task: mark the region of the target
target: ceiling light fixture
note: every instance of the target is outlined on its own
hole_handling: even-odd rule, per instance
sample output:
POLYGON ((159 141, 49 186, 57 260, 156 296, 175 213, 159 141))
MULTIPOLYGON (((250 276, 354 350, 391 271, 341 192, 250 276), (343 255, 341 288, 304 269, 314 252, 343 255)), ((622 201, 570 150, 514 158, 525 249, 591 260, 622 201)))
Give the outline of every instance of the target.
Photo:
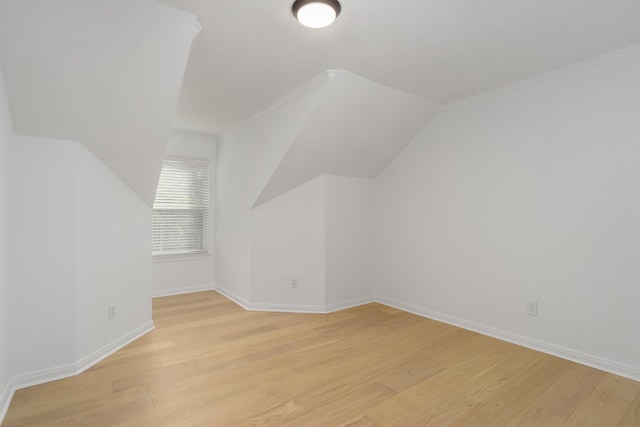
POLYGON ((327 26, 334 22, 341 10, 340 3, 336 0, 295 0, 292 6, 292 11, 295 18, 303 25, 312 28, 322 28, 327 26))

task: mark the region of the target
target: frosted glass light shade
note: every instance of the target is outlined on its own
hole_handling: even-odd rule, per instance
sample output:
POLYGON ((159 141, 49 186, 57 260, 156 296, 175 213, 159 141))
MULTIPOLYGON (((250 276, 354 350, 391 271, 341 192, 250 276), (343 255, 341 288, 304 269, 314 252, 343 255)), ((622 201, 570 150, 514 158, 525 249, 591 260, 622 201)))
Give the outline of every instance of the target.
POLYGON ((327 26, 334 22, 340 11, 340 4, 334 0, 298 0, 293 3, 292 10, 294 15, 302 25, 312 28, 322 28, 327 26))

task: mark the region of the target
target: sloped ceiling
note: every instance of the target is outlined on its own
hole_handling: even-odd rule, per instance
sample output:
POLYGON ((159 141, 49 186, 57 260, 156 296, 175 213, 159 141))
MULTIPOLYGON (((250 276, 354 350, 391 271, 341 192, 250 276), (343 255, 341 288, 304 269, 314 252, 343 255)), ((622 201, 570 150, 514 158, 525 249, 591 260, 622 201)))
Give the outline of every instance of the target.
MULTIPOLYGON (((148 204, 152 205, 160 164, 172 119, 174 129, 212 135, 224 135, 295 88, 327 69, 342 67, 378 83, 442 104, 640 42, 640 0, 447 0, 342 0, 342 14, 332 27, 313 31, 300 25, 291 15, 291 0, 0 0, 0 55, 14 126, 20 134, 75 140, 83 144, 114 171, 148 204), (204 27, 188 54, 192 38, 199 28, 195 15, 204 27)), ((302 157, 303 140, 327 132, 325 141, 337 139, 323 128, 320 132, 304 131, 261 197, 280 192, 293 179, 293 158, 302 157)), ((339 133, 341 116, 328 114, 348 97, 338 95, 305 126, 320 128, 329 118, 338 122, 331 129, 339 133)), ((389 139, 403 140, 402 129, 389 139)), ((310 161, 306 166, 315 171, 317 165, 310 161)))
POLYGON ((192 40, 200 29, 196 16, 150 0, 0 0, 0 57, 15 131, 19 134, 55 138, 80 142, 109 167, 150 206, 153 202, 158 176, 179 94, 192 40))
POLYGON ((221 134, 267 107, 284 94, 327 69, 344 68, 372 80, 443 104, 638 43, 640 32, 640 1, 633 0, 341 0, 342 10, 338 20, 326 29, 312 30, 301 26, 291 15, 292 0, 158 0, 197 15, 204 28, 193 47, 174 123, 177 129, 208 134, 221 134))
POLYGON ((363 178, 375 178, 384 168, 437 113, 438 105, 432 102, 404 92, 384 86, 342 69, 336 71, 331 80, 323 89, 319 102, 303 125, 286 153, 255 202, 254 207, 290 190, 324 173, 363 178))

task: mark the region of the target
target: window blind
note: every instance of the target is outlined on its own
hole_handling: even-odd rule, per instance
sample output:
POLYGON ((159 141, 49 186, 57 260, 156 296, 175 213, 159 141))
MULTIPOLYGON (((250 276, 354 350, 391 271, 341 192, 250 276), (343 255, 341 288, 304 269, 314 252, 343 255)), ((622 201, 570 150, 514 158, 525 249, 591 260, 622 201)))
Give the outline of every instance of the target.
POLYGON ((208 252, 209 178, 208 164, 207 160, 191 159, 166 159, 163 164, 153 207, 153 232, 152 255, 195 254, 208 252))

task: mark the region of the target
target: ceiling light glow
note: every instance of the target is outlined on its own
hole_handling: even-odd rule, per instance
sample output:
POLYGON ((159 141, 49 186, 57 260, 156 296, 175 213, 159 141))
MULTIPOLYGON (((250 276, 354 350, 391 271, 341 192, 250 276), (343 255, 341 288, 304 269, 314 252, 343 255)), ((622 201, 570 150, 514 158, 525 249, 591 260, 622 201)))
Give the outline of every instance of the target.
POLYGON ((292 6, 292 10, 293 14, 302 25, 312 28, 323 28, 333 23, 339 14, 341 9, 340 4, 337 0, 296 0, 292 6))

